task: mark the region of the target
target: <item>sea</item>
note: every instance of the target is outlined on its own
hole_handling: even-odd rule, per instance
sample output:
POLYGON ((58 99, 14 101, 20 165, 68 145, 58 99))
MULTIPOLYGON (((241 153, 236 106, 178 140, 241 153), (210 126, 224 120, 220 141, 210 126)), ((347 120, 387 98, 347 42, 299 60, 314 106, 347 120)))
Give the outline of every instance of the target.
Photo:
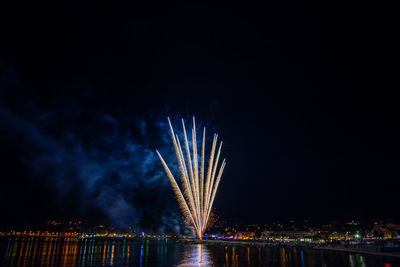
POLYGON ((353 267, 370 267, 374 266, 385 267, 391 267, 400 266, 400 258, 372 255, 305 248, 263 247, 236 245, 232 242, 232 245, 188 244, 177 242, 171 239, 156 240, 150 239, 137 240, 123 239, 94 239, 57 238, 20 237, 0 237, 0 266, 147 266, 243 266, 320 267, 346 266, 353 267))

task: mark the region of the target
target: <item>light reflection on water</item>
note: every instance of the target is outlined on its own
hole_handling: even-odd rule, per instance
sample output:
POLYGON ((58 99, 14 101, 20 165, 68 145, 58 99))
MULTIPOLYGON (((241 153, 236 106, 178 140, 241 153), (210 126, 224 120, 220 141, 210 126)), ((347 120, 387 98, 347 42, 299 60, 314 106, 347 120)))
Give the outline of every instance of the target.
POLYGON ((319 266, 330 267, 334 266, 355 267, 369 267, 373 266, 388 267, 400 266, 400 259, 374 256, 365 256, 358 254, 348 254, 340 252, 294 248, 271 248, 194 244, 181 244, 170 241, 156 241, 152 240, 134 241, 119 239, 115 240, 87 239, 81 240, 70 238, 0 238, 0 266, 141 266, 145 267, 150 266, 256 266, 289 267, 315 267, 319 266))
POLYGON ((180 260, 177 266, 210 266, 215 264, 212 260, 211 251, 205 246, 201 244, 191 245, 188 249, 184 250, 180 258, 180 260))

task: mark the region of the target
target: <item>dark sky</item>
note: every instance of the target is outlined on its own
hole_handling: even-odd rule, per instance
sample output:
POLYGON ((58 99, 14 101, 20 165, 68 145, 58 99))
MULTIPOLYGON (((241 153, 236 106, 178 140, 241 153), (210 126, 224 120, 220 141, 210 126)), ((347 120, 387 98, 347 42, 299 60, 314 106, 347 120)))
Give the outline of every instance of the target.
POLYGON ((217 214, 226 220, 262 223, 277 219, 308 218, 319 220, 347 218, 399 218, 398 207, 400 148, 399 107, 394 84, 396 48, 394 42, 394 28, 389 6, 361 1, 343 4, 335 3, 285 3, 278 1, 263 1, 264 5, 224 3, 138 6, 132 2, 127 4, 109 2, 73 5, 54 3, 49 5, 11 6, 2 9, 0 53, 0 127, 1 163, 0 205, 2 225, 34 224, 47 219, 83 217, 96 222, 105 218, 115 224, 128 224, 132 221, 144 220, 151 224, 158 213, 163 215, 158 224, 172 224, 176 205, 160 163, 153 158, 154 150, 161 147, 166 154, 171 149, 165 126, 166 116, 188 119, 192 114, 224 139, 223 155, 228 161, 215 205, 217 214))

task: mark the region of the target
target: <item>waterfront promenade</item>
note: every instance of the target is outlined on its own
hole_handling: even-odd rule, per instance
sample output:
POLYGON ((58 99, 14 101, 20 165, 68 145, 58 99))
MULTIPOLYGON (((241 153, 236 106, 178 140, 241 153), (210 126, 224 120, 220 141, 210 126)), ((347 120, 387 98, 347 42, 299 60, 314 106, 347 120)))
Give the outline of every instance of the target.
POLYGON ((235 246, 244 246, 267 247, 280 247, 301 248, 305 248, 325 250, 330 250, 349 253, 367 254, 372 255, 378 256, 393 257, 400 258, 400 251, 392 252, 383 252, 375 249, 371 249, 355 247, 348 247, 336 245, 336 246, 322 244, 320 243, 314 243, 292 242, 267 242, 259 241, 237 240, 214 240, 184 239, 180 239, 176 241, 179 243, 198 244, 216 245, 235 246))

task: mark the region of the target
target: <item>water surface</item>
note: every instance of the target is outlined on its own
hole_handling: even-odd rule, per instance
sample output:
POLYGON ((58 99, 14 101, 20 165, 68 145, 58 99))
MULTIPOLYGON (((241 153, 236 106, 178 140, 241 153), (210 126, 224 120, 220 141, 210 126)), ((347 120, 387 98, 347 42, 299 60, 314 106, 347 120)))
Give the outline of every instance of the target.
POLYGON ((147 266, 259 266, 302 267, 306 266, 315 267, 319 266, 330 267, 336 266, 363 267, 372 266, 389 267, 400 266, 400 259, 387 257, 320 250, 293 248, 264 248, 240 246, 209 245, 201 244, 181 244, 168 240, 157 241, 153 240, 134 241, 121 239, 113 240, 58 238, 0 238, 0 258, 2 266, 147 266))

